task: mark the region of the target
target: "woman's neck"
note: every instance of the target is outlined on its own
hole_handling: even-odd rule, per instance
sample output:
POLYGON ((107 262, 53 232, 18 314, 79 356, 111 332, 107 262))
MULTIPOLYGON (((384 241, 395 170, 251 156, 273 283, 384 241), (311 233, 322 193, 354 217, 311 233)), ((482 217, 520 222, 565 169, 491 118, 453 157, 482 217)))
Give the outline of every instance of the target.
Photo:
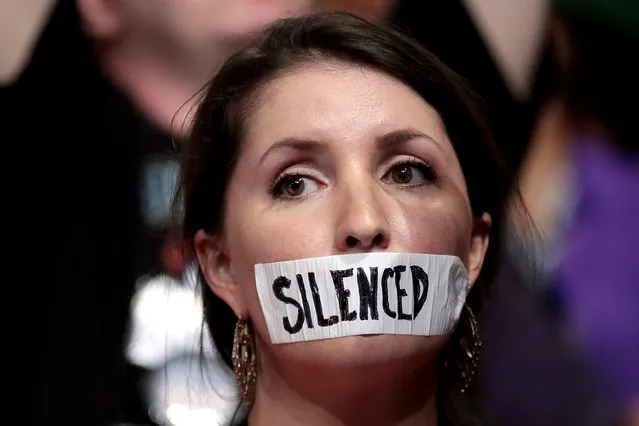
POLYGON ((377 426, 407 426, 418 425, 435 426, 437 422, 435 364, 409 369, 404 366, 377 366, 358 369, 346 369, 324 368, 313 366, 282 366, 277 369, 263 364, 257 386, 255 403, 249 418, 249 426, 277 425, 282 426, 304 425, 325 426, 377 426))

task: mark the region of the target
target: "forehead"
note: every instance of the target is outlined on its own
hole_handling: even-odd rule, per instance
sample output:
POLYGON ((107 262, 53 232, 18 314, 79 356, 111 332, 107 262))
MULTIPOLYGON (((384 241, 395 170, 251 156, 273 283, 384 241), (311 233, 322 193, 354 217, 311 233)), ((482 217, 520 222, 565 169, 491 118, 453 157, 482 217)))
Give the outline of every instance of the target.
POLYGON ((314 62, 284 73, 272 81, 263 89, 257 105, 246 126, 246 141, 251 147, 263 150, 280 138, 301 137, 331 141, 348 141, 370 140, 382 134, 402 128, 412 128, 423 132, 435 139, 448 151, 453 151, 452 147, 439 114, 412 89, 398 80, 382 72, 365 67, 341 62, 314 62))

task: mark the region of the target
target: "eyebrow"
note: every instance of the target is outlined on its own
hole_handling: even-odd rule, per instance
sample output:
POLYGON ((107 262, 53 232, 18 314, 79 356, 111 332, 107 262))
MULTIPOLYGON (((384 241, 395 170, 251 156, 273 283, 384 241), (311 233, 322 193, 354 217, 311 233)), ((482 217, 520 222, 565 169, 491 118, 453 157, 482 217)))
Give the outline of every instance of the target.
POLYGON ((283 139, 275 143, 270 147, 266 151, 261 157, 259 161, 260 165, 267 158, 269 154, 273 152, 284 148, 288 148, 300 151, 310 151, 317 150, 322 148, 326 148, 326 143, 314 140, 291 137, 283 139))
MULTIPOLYGON (((421 138, 425 139, 433 143, 440 151, 445 152, 443 146, 434 138, 424 133, 414 129, 401 129, 383 135, 377 138, 376 141, 378 148, 387 148, 391 146, 404 144, 414 139, 421 138)), ((300 151, 311 151, 326 148, 326 143, 321 141, 293 137, 280 140, 269 147, 259 160, 260 165, 273 152, 284 148, 288 148, 300 151)))
POLYGON ((400 145, 415 139, 420 138, 425 139, 433 143, 437 148, 443 152, 445 152, 444 148, 436 139, 425 133, 414 129, 401 129, 383 135, 377 139, 377 144, 379 148, 385 148, 396 145, 400 145))

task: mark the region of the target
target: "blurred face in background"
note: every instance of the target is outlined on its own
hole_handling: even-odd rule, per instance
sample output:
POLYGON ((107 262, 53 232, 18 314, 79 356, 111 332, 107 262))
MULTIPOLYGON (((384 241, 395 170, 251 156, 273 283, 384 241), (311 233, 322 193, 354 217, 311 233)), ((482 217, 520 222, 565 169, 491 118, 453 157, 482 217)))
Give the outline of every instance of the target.
POLYGON ((130 23, 149 33, 165 34, 177 43, 181 43, 185 46, 198 45, 203 47, 210 43, 212 39, 237 39, 256 32, 275 19, 305 12, 311 0, 151 0, 137 0, 135 1, 122 1, 124 14, 130 23))
POLYGON ((206 83, 221 64, 232 54, 274 20, 303 14, 311 10, 312 0, 76 0, 85 33, 95 42, 99 60, 107 75, 128 95, 147 118, 167 131, 181 134, 188 129, 189 111, 194 111, 193 104, 198 100, 192 95, 206 83))
POLYGON ((197 61, 199 56, 212 54, 227 46, 233 46, 242 42, 246 37, 254 34, 275 19, 301 14, 310 11, 312 0, 117 0, 77 0, 86 28, 91 36, 101 41, 142 45, 149 49, 177 58, 181 57, 197 61))

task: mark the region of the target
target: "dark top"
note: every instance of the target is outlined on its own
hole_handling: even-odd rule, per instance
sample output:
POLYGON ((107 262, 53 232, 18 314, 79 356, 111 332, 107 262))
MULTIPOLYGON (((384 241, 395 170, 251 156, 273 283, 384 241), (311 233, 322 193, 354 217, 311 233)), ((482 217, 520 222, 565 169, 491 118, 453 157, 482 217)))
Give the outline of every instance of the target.
POLYGON ((28 370, 34 377, 25 381, 35 394, 28 398, 35 421, 29 424, 92 425, 111 424, 117 421, 148 422, 137 387, 138 371, 125 362, 123 347, 125 341, 130 301, 137 278, 144 273, 157 273, 163 269, 158 254, 165 234, 164 228, 147 226, 143 214, 145 164, 150 160, 164 159, 171 148, 171 139, 148 123, 99 70, 91 43, 82 33, 73 0, 60 0, 37 45, 29 64, 16 83, 0 92, 4 113, 3 127, 13 143, 17 189, 11 204, 19 209, 15 251, 26 257, 26 273, 21 272, 18 300, 25 300, 30 324, 23 332, 27 342, 20 350, 29 357, 28 370))
POLYGON ((544 295, 533 292, 512 263, 505 262, 480 321, 484 346, 480 375, 487 412, 486 424, 493 426, 534 426, 538 425, 553 426, 579 425, 596 426, 612 426, 620 424, 621 410, 611 399, 600 377, 568 338, 555 315, 553 303, 549 303, 544 295))

